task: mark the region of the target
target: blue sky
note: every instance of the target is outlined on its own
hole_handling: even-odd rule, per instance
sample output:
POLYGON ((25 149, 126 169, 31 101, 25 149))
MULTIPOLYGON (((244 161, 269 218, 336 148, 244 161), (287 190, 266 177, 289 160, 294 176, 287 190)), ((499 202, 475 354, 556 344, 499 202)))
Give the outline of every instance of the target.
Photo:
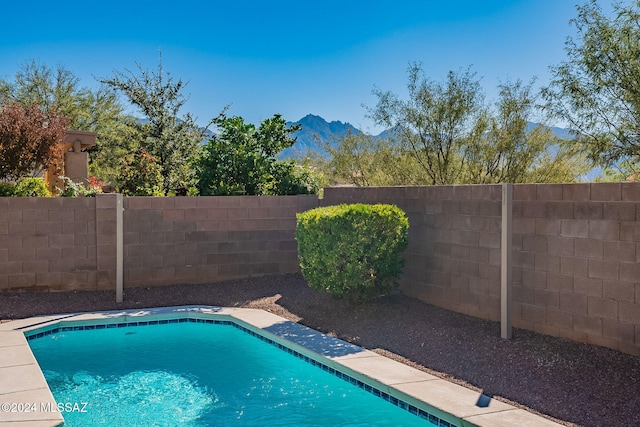
POLYGON ((470 66, 480 76, 488 100, 493 99, 499 82, 536 79, 538 87, 549 82, 549 66, 564 60, 564 39, 573 32, 568 22, 575 14, 576 0, 512 0, 322 1, 318 2, 286 1, 181 1, 113 0, 94 7, 85 1, 67 0, 58 2, 32 1, 12 1, 2 5, 4 19, 0 29, 0 77, 10 80, 24 62, 34 60, 52 67, 62 65, 80 78, 82 86, 94 87, 98 85, 93 77, 110 77, 114 70, 135 69, 137 62, 147 68, 156 68, 161 49, 164 68, 177 78, 189 81, 186 93, 191 95, 184 112, 191 111, 202 125, 218 114, 225 105, 231 104, 229 114, 240 115, 253 124, 278 112, 294 122, 310 112, 330 120, 347 121, 366 130, 378 131, 367 118, 363 104, 374 107, 376 99, 370 94, 374 86, 404 95, 409 61, 421 61, 429 78, 442 81, 449 70, 460 70, 470 66))

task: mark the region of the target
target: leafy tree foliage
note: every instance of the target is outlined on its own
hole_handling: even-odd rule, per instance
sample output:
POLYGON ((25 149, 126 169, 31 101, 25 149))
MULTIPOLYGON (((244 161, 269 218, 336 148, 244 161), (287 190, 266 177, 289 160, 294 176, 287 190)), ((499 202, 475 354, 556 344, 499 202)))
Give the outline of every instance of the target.
POLYGON ((143 149, 138 152, 128 154, 124 159, 121 175, 120 183, 117 189, 120 193, 126 196, 163 196, 163 191, 162 187, 163 183, 162 169, 154 157, 143 149))
POLYGON ((135 128, 130 136, 136 138, 137 147, 146 151, 154 158, 161 169, 162 180, 162 192, 165 196, 170 193, 184 193, 195 184, 195 173, 192 166, 199 153, 200 144, 204 136, 204 130, 199 128, 189 113, 179 117, 179 112, 188 99, 181 93, 187 84, 180 79, 175 81, 168 72, 164 72, 161 60, 156 71, 145 70, 138 64, 137 72, 126 70, 122 72, 116 71, 113 77, 100 80, 123 94, 131 104, 143 114, 146 120, 129 124, 135 128))
POLYGON ((276 160, 275 156, 282 150, 294 144, 295 138, 291 135, 298 130, 299 126, 286 127, 286 121, 278 114, 261 122, 257 129, 253 124, 245 123, 242 117, 227 117, 224 112, 212 121, 217 126, 219 133, 209 140, 198 163, 198 188, 201 195, 224 195, 243 194, 250 195, 305 194, 317 192, 319 184, 310 171, 302 169, 292 161, 286 162, 276 160))
POLYGON ((277 161, 271 164, 270 179, 262 185, 263 195, 286 195, 309 194, 317 194, 324 183, 323 177, 307 164, 300 164, 293 161, 277 161))
POLYGON ((32 61, 24 64, 16 74, 13 81, 0 80, 0 97, 16 100, 25 105, 35 105, 44 111, 49 111, 55 105, 57 113, 68 120, 68 128, 76 130, 97 132, 97 145, 89 150, 90 158, 90 170, 92 174, 111 181, 115 180, 119 174, 119 165, 123 157, 129 149, 130 133, 127 126, 127 119, 115 92, 105 85, 95 90, 80 87, 79 80, 72 72, 59 65, 56 70, 32 61))
POLYGON ((441 83, 430 80, 425 76, 420 64, 414 63, 409 66, 408 100, 402 100, 395 94, 374 89, 374 93, 378 98, 378 105, 369 112, 377 124, 394 130, 409 146, 418 162, 428 176, 429 184, 446 184, 458 181, 466 158, 468 145, 478 135, 478 131, 474 125, 477 115, 481 113, 482 99, 480 83, 469 69, 461 73, 449 72, 446 82, 441 83))
POLYGON ((582 6, 577 6, 577 17, 571 21, 577 30, 577 36, 566 41, 567 60, 559 65, 551 68, 554 77, 549 87, 543 90, 546 106, 553 115, 569 123, 593 159, 606 165, 625 160, 637 161, 640 157, 640 1, 635 0, 625 4, 616 2, 613 7, 613 17, 605 16, 596 1, 592 0, 582 6))
POLYGON ((46 112, 34 105, 26 106, 16 101, 10 101, 1 106, 0 113, 0 179, 18 180, 20 178, 40 171, 47 167, 54 159, 66 132, 67 120, 59 115, 54 108, 46 112))
POLYGON ((14 195, 15 189, 16 184, 14 183, 4 182, 0 181, 0 197, 10 197, 14 195))
POLYGON ((603 168, 602 173, 594 179, 598 182, 619 182, 623 181, 632 182, 636 182, 640 181, 640 160, 633 160, 623 160, 609 167, 603 168))
MULTIPOLYGON (((420 65, 414 63, 409 67, 408 100, 402 100, 393 93, 374 90, 379 102, 369 113, 376 123, 392 129, 400 151, 392 146, 376 148, 374 158, 396 150, 395 158, 410 153, 422 172, 417 174, 412 166, 404 172, 412 171, 412 181, 423 184, 475 184, 509 182, 562 182, 573 181, 588 169, 587 163, 577 154, 575 145, 555 138, 547 127, 527 128, 533 114, 535 99, 531 93, 532 84, 524 85, 520 82, 502 84, 495 109, 484 105, 484 96, 479 82, 470 70, 459 73, 450 72, 443 84, 426 78, 420 65)), ((354 150, 344 143, 341 148, 353 157, 354 150)), ((382 164, 381 160, 369 158, 371 164, 382 164)), ((394 163, 387 160, 385 168, 394 163)), ((407 179, 404 184, 413 183, 407 179)))
POLYGON ((311 156, 312 163, 328 177, 330 184, 347 184, 359 186, 418 185, 428 181, 426 174, 417 162, 415 156, 392 138, 379 139, 363 133, 350 133, 338 141, 337 145, 325 144, 324 148, 329 156, 311 156))
POLYGON ((487 109, 475 125, 478 130, 475 143, 469 144, 467 164, 462 182, 476 184, 542 182, 572 182, 580 175, 588 172, 589 164, 580 154, 575 141, 561 139, 555 136, 549 127, 542 125, 529 128, 532 118, 535 101, 532 91, 532 82, 524 86, 520 80, 513 83, 507 83, 499 85, 499 97, 493 110, 487 109))

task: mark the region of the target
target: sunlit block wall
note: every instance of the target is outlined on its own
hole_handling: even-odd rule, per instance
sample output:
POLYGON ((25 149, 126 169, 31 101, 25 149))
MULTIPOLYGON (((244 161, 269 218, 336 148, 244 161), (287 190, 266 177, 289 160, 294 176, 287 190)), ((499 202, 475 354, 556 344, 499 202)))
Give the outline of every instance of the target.
POLYGON ((297 244, 294 238, 296 223, 295 213, 318 206, 317 196, 231 196, 227 197, 138 197, 125 199, 124 226, 124 246, 125 286, 211 282, 234 278, 299 271, 297 255, 297 244))
POLYGON ((51 290, 98 289, 98 284, 107 285, 115 278, 115 273, 100 267, 98 261, 98 235, 103 236, 104 216, 98 208, 97 198, 0 198, 0 290, 51 290))
POLYGON ((519 326, 545 333, 610 347, 634 354, 640 354, 640 228, 640 183, 599 183, 594 184, 538 185, 520 185, 514 187, 513 227, 514 231, 514 264, 513 287, 519 326))
POLYGON ((500 311, 500 258, 501 186, 430 186, 417 187, 325 188, 322 206, 347 202, 382 203, 392 203, 404 210, 409 218, 409 245, 404 255, 406 262, 400 286, 404 293, 443 307, 475 316, 499 321, 500 311))
MULTIPOLYGON (((295 213, 316 207, 318 202, 317 196, 277 196, 269 197, 237 196, 231 197, 140 197, 124 198, 123 228, 124 252, 124 287, 213 282, 234 278, 299 271, 295 239, 295 213)), ((116 276, 116 195, 101 195, 95 198, 0 198, 0 290, 115 290, 116 276)))
MULTIPOLYGON (((591 184, 514 184, 512 269, 513 325, 547 334, 605 346, 633 354, 640 355, 640 212, 640 183, 597 183, 591 184)), ((501 189, 499 185, 470 186, 451 186, 376 188, 325 188, 322 206, 348 202, 394 203, 406 211, 410 221, 409 246, 405 254, 406 264, 401 283, 403 292, 435 305, 486 319, 500 320, 500 273, 501 189)))

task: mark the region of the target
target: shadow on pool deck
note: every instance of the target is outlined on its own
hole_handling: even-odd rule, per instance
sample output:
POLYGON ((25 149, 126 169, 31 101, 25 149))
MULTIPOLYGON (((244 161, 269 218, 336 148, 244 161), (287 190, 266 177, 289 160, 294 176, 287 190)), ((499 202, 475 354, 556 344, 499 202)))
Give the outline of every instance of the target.
POLYGON ((339 357, 364 352, 363 348, 361 347, 327 335, 294 322, 287 321, 263 328, 263 330, 267 331, 294 343, 311 350, 325 357, 339 357))

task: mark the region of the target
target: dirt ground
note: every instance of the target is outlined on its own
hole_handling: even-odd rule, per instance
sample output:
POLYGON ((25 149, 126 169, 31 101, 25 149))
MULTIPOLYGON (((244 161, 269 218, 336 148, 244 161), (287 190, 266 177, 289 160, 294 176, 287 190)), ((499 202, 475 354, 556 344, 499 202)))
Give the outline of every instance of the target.
POLYGON ((494 397, 555 419, 566 425, 591 427, 640 425, 640 358, 598 346, 582 344, 514 328, 513 340, 501 340, 499 323, 478 319, 439 308, 399 294, 380 298, 367 305, 354 306, 311 289, 299 274, 291 274, 238 280, 209 284, 126 289, 123 303, 115 303, 115 293, 106 291, 45 293, 0 293, 0 320, 18 319, 35 315, 130 308, 188 305, 209 305, 260 308, 353 343, 494 397))

